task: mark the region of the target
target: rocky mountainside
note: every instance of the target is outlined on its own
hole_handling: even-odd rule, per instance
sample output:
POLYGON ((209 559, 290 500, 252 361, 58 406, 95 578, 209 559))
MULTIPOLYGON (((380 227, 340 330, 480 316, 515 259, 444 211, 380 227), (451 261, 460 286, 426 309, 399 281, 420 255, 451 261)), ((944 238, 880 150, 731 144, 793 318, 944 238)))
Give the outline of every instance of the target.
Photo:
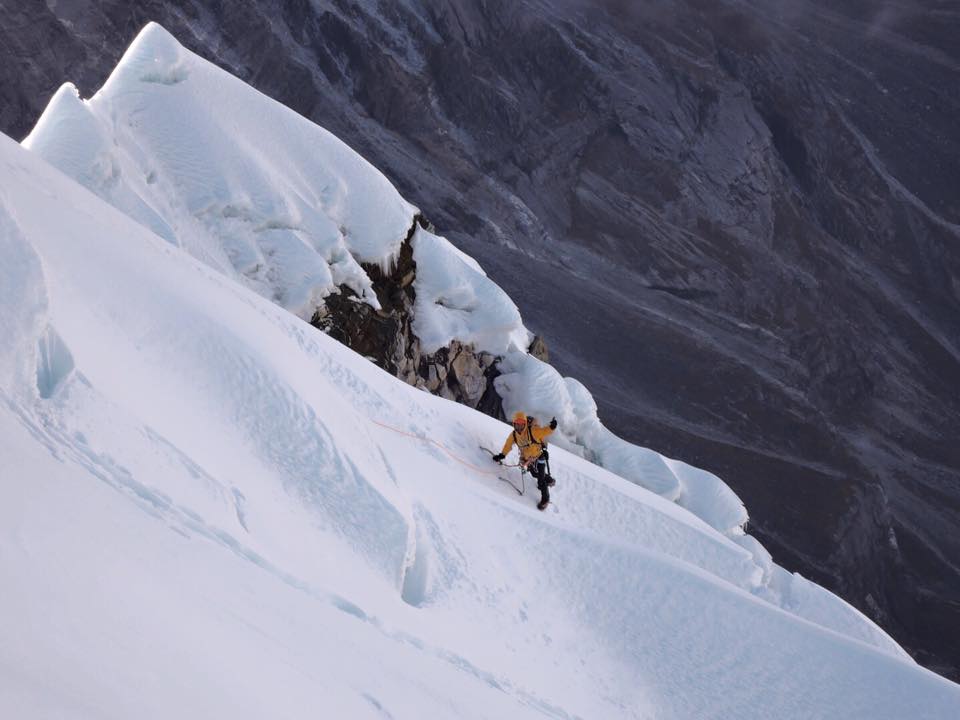
POLYGON ((751 529, 782 563, 830 587, 875 619, 924 664, 955 679, 960 678, 960 650, 952 638, 960 620, 960 287, 960 94, 960 13, 951 2, 896 3, 822 0, 609 2, 512 0, 253 2, 102 2, 95 4, 0 1, 0 129, 18 138, 29 130, 57 85, 70 78, 88 95, 100 85, 136 32, 149 20, 159 21, 187 46, 331 130, 381 168, 445 235, 476 258, 517 303, 529 327, 548 339, 553 364, 588 383, 606 423, 624 437, 718 473, 738 492, 751 512, 751 529))

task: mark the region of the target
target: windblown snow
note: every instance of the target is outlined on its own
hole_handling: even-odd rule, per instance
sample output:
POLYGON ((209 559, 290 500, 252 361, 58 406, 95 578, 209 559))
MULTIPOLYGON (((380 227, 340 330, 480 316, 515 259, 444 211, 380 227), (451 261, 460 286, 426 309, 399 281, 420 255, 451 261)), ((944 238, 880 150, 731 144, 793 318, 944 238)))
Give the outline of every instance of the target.
POLYGON ((149 26, 102 90, 86 103, 62 88, 25 148, 0 138, 0 579, 0 717, 394 718, 953 718, 960 709, 960 688, 918 666, 879 628, 831 593, 776 566, 756 540, 742 533, 743 507, 716 477, 623 442, 602 428, 587 390, 522 352, 528 336, 513 305, 473 261, 426 231, 414 237, 424 299, 434 308, 416 315, 425 343, 464 339, 505 354, 500 387, 508 403, 559 417, 570 452, 554 449, 555 503, 544 513, 502 481, 480 446, 499 446, 509 428, 496 420, 407 386, 297 318, 342 283, 374 303, 361 262, 387 263, 413 226, 414 211, 379 173, 336 139, 186 52, 158 27, 149 26))

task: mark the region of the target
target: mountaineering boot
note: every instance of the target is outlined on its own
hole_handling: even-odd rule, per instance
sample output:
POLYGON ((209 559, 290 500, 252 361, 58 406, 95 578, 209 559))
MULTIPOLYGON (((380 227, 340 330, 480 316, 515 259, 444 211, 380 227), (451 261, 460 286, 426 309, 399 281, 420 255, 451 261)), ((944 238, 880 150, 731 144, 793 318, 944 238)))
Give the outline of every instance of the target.
POLYGON ((541 499, 537 506, 540 511, 545 509, 549 503, 549 491, 547 478, 541 473, 538 478, 538 488, 541 492, 541 499))

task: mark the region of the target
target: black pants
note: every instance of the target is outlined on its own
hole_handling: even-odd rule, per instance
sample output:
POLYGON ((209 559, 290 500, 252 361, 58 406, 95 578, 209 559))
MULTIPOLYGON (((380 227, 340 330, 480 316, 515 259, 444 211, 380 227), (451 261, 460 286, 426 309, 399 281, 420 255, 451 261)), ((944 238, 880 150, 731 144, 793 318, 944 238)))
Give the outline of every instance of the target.
POLYGON ((550 477, 547 472, 546 459, 543 453, 540 457, 529 466, 529 471, 533 477, 537 479, 537 486, 541 493, 541 504, 545 504, 549 502, 549 490, 548 481, 550 477))

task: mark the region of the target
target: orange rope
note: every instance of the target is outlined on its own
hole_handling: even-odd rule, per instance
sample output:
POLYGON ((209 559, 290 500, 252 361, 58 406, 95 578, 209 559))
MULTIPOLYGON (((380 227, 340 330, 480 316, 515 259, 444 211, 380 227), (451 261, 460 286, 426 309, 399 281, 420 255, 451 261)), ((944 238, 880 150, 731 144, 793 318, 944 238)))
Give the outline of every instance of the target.
MULTIPOLYGON (((370 418, 367 418, 374 424, 404 436, 414 439, 428 442, 438 447, 451 457, 451 458, 465 466, 470 468, 477 472, 488 475, 498 475, 499 471, 486 470, 464 460, 456 455, 449 449, 437 441, 430 438, 416 435, 370 418)), ((505 467, 519 467, 519 464, 504 464, 505 467)))

